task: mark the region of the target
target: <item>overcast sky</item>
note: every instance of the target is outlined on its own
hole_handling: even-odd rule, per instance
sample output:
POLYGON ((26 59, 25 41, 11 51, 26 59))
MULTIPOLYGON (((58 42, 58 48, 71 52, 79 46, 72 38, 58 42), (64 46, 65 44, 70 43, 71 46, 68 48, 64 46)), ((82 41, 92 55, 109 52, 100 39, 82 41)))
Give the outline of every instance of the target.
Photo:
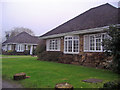
POLYGON ((35 35, 39 36, 43 34, 65 22, 79 15, 89 9, 106 3, 110 3, 112 5, 116 7, 118 7, 118 1, 120 0, 2 0, 0 5, 2 5, 2 28, 3 34, 5 30, 6 31, 10 30, 15 27, 25 27, 30 29, 34 31, 35 35))

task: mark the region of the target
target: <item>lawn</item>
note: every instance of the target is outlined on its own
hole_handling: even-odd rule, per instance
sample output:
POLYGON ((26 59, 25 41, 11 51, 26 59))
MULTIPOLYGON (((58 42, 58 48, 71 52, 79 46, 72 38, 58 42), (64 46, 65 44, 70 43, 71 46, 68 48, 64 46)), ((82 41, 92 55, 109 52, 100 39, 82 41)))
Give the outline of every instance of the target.
POLYGON ((19 57, 23 57, 24 56, 24 57, 29 56, 31 55, 1 55, 0 56, 1 57, 17 57, 15 56, 19 57))
POLYGON ((37 57, 29 57, 25 58, 3 58, 2 61, 2 71, 3 79, 5 79, 22 84, 25 88, 54 88, 57 83, 67 82, 73 85, 74 88, 98 88, 102 87, 103 83, 108 82, 106 81, 110 81, 117 80, 118 79, 118 75, 110 71, 99 69, 85 67, 73 65, 68 64, 64 64, 52 62, 42 61, 37 60, 37 57), (18 81, 13 81, 13 75, 20 72, 24 72, 28 75, 26 76, 32 76, 29 78, 24 80, 18 81), (81 80, 88 79, 90 78, 94 78, 101 79, 104 81, 101 83, 96 84, 90 83, 86 83, 81 81, 81 80))

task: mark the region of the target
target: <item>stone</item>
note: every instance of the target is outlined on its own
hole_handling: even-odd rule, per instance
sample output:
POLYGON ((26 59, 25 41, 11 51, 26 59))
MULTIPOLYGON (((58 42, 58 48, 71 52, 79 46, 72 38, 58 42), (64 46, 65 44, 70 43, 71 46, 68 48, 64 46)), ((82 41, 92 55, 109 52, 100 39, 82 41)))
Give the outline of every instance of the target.
POLYGON ((91 79, 83 80, 82 79, 83 82, 94 83, 99 83, 103 81, 103 80, 92 78, 91 79))
POLYGON ((73 86, 72 85, 65 82, 63 83, 56 84, 55 89, 56 90, 64 89, 67 90, 73 90, 73 86))
POLYGON ((26 74, 24 73, 18 73, 14 75, 13 78, 15 80, 21 80, 26 78, 26 74))

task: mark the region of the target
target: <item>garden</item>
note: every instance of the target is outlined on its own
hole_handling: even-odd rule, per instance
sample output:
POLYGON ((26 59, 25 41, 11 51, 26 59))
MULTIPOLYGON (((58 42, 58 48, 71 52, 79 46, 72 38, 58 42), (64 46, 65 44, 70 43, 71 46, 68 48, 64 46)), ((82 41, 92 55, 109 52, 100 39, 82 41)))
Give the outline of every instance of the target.
MULTIPOLYGON (((111 71, 102 69, 98 69, 87 67, 80 66, 68 64, 65 64, 47 61, 41 61, 37 60, 37 57, 27 56, 28 57, 23 57, 21 58, 18 56, 16 56, 16 58, 4 58, 2 60, 2 76, 3 80, 7 80, 11 82, 19 83, 20 84, 25 88, 54 88, 57 83, 62 83, 66 82, 70 84, 75 88, 102 88, 104 83, 111 81, 119 80, 118 79, 118 74, 115 73, 111 71), (13 75, 17 73, 20 73, 23 72, 27 74, 27 76, 29 76, 31 77, 23 80, 15 81, 13 79, 13 75), (96 83, 90 83, 84 82, 81 80, 91 79, 93 79, 91 78, 98 79, 102 80, 102 82, 96 83), (19 57, 18 59, 17 57, 19 57)), ((3 56, 5 57, 5 55, 3 56)))

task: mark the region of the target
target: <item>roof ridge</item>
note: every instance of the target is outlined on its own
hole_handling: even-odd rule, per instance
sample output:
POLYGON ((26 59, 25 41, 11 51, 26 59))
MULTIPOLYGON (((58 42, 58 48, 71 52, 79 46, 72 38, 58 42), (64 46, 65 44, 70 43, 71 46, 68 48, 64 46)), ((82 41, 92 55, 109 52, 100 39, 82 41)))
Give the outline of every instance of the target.
POLYGON ((60 25, 59 25, 52 29, 47 32, 41 36, 39 37, 41 37, 50 32, 53 31, 58 28, 64 25, 77 18, 78 17, 79 17, 84 14, 94 9, 95 9, 108 5, 112 7, 117 8, 108 3, 106 3, 92 8, 91 8, 84 12, 80 14, 69 20, 65 22, 60 25))
POLYGON ((83 31, 83 29, 92 28, 99 27, 111 24, 113 24, 117 23, 116 21, 117 15, 115 19, 115 17, 113 17, 112 23, 109 18, 106 18, 107 17, 109 13, 110 12, 111 12, 110 15, 113 16, 113 14, 116 14, 118 8, 117 8, 112 5, 108 3, 106 3, 92 8, 91 8, 84 12, 65 22, 58 26, 50 30, 41 36, 40 37, 48 36, 51 35, 55 34, 68 32, 82 29, 83 31), (92 15, 98 15, 97 13, 99 13, 100 19, 101 17, 100 22, 103 24, 97 23, 96 19, 98 20, 99 20, 99 17, 97 16, 96 18, 92 15), (88 20, 86 22, 88 21, 88 26, 84 21, 84 20, 88 20), (103 18, 105 18, 106 21, 107 19, 107 22, 104 22, 103 18), (94 21, 89 21, 89 20, 93 20, 94 21), (102 18, 101 16, 102 13, 102 18), (70 26, 73 25, 75 26, 70 26), (108 13, 106 13, 107 11, 108 13), (94 17, 95 19, 93 19, 94 17), (113 11, 110 11, 111 10, 113 11), (103 14, 104 13, 106 14, 103 14), (87 18, 89 19, 86 19, 87 18), (109 21, 111 22, 108 22, 109 21))
POLYGON ((92 9, 102 7, 107 5, 112 7, 117 8, 112 5, 108 3, 106 3, 98 6, 96 6, 92 8, 89 9, 92 9))
POLYGON ((22 32, 17 35, 7 39, 4 43, 3 41, 3 45, 5 43, 30 43, 37 44, 39 40, 40 39, 36 37, 29 34, 30 33, 24 32, 22 32))
POLYGON ((25 31, 24 31, 20 33, 14 36, 14 37, 17 36, 18 36, 25 33, 26 34, 30 36, 33 36, 31 35, 25 31))

